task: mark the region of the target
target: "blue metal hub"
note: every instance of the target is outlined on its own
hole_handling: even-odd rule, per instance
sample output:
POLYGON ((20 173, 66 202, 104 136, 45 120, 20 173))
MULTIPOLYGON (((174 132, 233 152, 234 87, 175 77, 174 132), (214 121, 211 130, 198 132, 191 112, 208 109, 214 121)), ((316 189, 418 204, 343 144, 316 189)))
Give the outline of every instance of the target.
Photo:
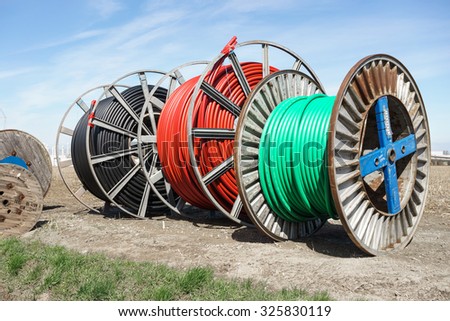
POLYGON ((383 170, 386 194, 388 213, 393 215, 399 213, 401 209, 396 164, 397 161, 415 152, 416 150, 416 142, 415 135, 411 134, 406 137, 393 142, 393 135, 389 113, 388 100, 386 95, 378 99, 375 106, 376 122, 379 142, 379 148, 359 158, 361 176, 364 177, 376 171, 383 170))

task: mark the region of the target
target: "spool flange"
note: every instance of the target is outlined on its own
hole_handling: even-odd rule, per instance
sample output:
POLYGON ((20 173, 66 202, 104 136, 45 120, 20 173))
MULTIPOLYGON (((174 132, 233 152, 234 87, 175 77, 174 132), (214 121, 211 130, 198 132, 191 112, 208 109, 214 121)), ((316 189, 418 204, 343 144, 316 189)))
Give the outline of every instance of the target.
POLYGON ((324 92, 321 86, 308 76, 298 71, 292 70, 284 70, 272 74, 264 78, 252 91, 246 101, 240 115, 236 132, 234 153, 236 176, 239 192, 245 211, 257 228, 273 239, 279 241, 288 239, 293 240, 311 235, 323 225, 326 220, 319 219, 303 222, 289 222, 280 217, 269 207, 261 189, 258 166, 260 141, 264 126, 269 116, 278 104, 288 98, 298 96, 307 96, 324 92))
POLYGON ((407 69, 396 59, 387 55, 379 54, 366 57, 354 65, 345 78, 337 94, 331 118, 328 147, 330 184, 337 212, 343 225, 349 236, 357 246, 368 254, 377 255, 404 248, 411 240, 423 213, 429 180, 430 156, 429 128, 424 104, 416 83, 407 69))

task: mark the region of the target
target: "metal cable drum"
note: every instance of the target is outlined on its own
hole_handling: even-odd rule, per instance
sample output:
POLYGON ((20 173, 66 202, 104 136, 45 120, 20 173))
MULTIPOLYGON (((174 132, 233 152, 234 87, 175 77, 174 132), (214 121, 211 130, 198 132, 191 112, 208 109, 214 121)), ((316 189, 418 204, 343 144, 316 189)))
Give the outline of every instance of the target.
MULTIPOLYGON (((324 131, 328 138, 323 161, 328 165, 329 186, 336 211, 346 231, 355 244, 368 254, 377 255, 404 248, 411 241, 424 209, 428 180, 430 159, 428 126, 424 104, 414 80, 404 66, 395 58, 385 55, 373 55, 360 60, 347 75, 338 92, 333 104, 328 133, 324 131)), ((249 215, 261 231, 276 240, 300 238, 299 224, 307 225, 316 222, 312 219, 302 222, 288 220, 275 212, 269 205, 261 190, 260 174, 258 170, 261 135, 254 135, 251 119, 257 114, 264 116, 259 126, 261 133, 275 106, 266 104, 261 107, 261 96, 267 94, 269 83, 278 82, 280 77, 287 78, 287 88, 293 85, 296 75, 289 73, 285 75, 280 74, 269 75, 252 94, 243 110, 243 117, 239 120, 236 138, 236 170, 238 174, 239 192, 249 215)), ((298 96, 292 90, 286 98, 298 96)))
POLYGON ((14 164, 0 163, 0 235, 10 236, 22 234, 32 229, 38 220, 43 208, 43 194, 41 185, 35 176, 32 172, 21 166, 14 164))
MULTIPOLYGON (((103 202, 99 202, 99 198, 90 193, 83 183, 76 174, 73 165, 72 158, 72 154, 64 149, 71 150, 72 142, 75 127, 79 124, 82 117, 88 117, 91 107, 91 102, 101 97, 110 98, 107 90, 111 84, 106 84, 89 89, 76 98, 67 109, 62 118, 57 132, 54 155, 60 176, 70 193, 84 206, 94 212, 98 213, 105 212, 105 207, 103 202)), ((128 86, 115 84, 121 91, 130 87, 128 86)), ((91 180, 89 184, 94 184, 91 180)))
POLYGON ((258 40, 245 42, 238 44, 234 36, 221 52, 207 67, 198 80, 193 92, 189 108, 187 124, 187 132, 190 161, 194 173, 201 188, 212 204, 226 216, 236 222, 246 225, 250 225, 250 221, 242 209, 242 202, 238 193, 234 168, 233 148, 236 124, 240 117, 241 109, 254 87, 264 78, 278 69, 277 64, 271 62, 276 57, 284 61, 289 61, 287 70, 301 70, 309 75, 320 84, 319 80, 312 70, 300 56, 287 48, 272 42, 258 40), (215 75, 221 72, 225 72, 224 81, 214 84, 215 75), (241 51, 245 53, 244 57, 250 62, 241 62, 237 54, 241 51), (231 65, 224 65, 228 60, 231 65), (203 116, 209 112, 211 116, 203 116), (210 153, 209 149, 216 152, 210 153))
MULTIPOLYGON (((125 75, 111 85, 106 91, 111 97, 101 98, 94 104, 91 111, 80 120, 80 129, 76 128, 73 139, 72 154, 77 153, 77 157, 73 159, 75 168, 80 175, 80 179, 92 193, 102 199, 115 205, 124 212, 130 215, 141 218, 166 212, 166 206, 157 196, 153 194, 140 165, 137 150, 137 135, 139 116, 145 105, 150 102, 146 99, 153 86, 147 84, 147 73, 163 73, 152 71, 139 71, 125 75), (115 84, 129 77, 139 80, 139 85, 133 86, 120 92, 115 84)), ((158 100, 164 102, 166 95, 166 89, 159 87, 154 95, 158 100)), ((146 137, 154 136, 149 124, 143 124, 146 137)), ((146 154, 145 159, 152 162, 154 157, 151 147, 146 154)), ((161 194, 165 194, 165 186, 162 182, 156 185, 161 194)), ((160 113, 156 109, 155 114, 160 113)))
POLYGON ((30 134, 20 130, 10 129, 5 130, 0 130, 0 160, 10 156, 20 157, 26 164, 29 170, 37 179, 41 187, 44 197, 47 193, 50 187, 52 178, 52 164, 50 156, 45 146, 35 137, 30 134))

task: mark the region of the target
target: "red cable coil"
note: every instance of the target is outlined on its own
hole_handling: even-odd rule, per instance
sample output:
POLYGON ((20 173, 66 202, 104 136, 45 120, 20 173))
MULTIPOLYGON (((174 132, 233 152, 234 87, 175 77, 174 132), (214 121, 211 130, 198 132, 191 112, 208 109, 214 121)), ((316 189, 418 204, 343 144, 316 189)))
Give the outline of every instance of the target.
MULTIPOLYGON (((190 161, 186 128, 189 107, 193 92, 199 77, 196 77, 187 81, 175 90, 167 101, 159 119, 157 133, 157 141, 160 160, 165 176, 175 191, 179 195, 187 202, 200 208, 211 209, 216 208, 206 196, 197 180, 190 161)), ((210 128, 233 129, 236 116, 205 95, 202 91, 196 101, 193 116, 193 128, 210 128)), ((203 176, 233 155, 234 140, 216 140, 194 139, 194 149, 196 158, 200 171, 203 176)), ((231 65, 217 67, 204 79, 236 105, 242 107, 246 98, 231 65)), ((238 191, 233 167, 208 186, 209 190, 216 200, 226 209, 230 211, 238 195, 238 191)), ((251 89, 263 79, 261 63, 246 62, 240 64, 251 89)), ((276 68, 270 67, 270 73, 275 72, 276 68)))

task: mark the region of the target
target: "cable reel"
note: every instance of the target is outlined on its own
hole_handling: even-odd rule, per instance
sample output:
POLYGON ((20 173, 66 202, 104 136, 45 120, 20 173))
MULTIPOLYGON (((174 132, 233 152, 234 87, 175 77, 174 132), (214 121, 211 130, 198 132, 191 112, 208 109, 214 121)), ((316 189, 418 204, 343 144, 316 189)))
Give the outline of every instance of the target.
MULTIPOLYGON (((428 183, 430 161, 429 134, 426 112, 419 90, 408 70, 396 59, 387 55, 373 55, 360 60, 346 76, 336 96, 332 102, 329 125, 323 131, 323 135, 327 135, 327 146, 322 160, 328 166, 329 188, 336 213, 350 238, 361 249, 370 255, 377 255, 404 248, 411 240, 423 213, 428 183)), ((298 88, 299 79, 303 79, 303 86, 316 89, 313 79, 288 71, 273 74, 265 78, 251 94, 244 107, 237 126, 235 158, 235 164, 238 180, 239 193, 247 213, 255 224, 263 233, 276 240, 296 239, 312 234, 329 218, 325 215, 320 215, 316 218, 302 221, 292 221, 280 216, 269 206, 262 187, 259 167, 260 161, 261 137, 265 124, 281 100, 298 96, 311 96, 316 90, 304 95, 287 88, 298 88), (286 96, 274 103, 275 95, 264 98, 276 84, 286 96)))

